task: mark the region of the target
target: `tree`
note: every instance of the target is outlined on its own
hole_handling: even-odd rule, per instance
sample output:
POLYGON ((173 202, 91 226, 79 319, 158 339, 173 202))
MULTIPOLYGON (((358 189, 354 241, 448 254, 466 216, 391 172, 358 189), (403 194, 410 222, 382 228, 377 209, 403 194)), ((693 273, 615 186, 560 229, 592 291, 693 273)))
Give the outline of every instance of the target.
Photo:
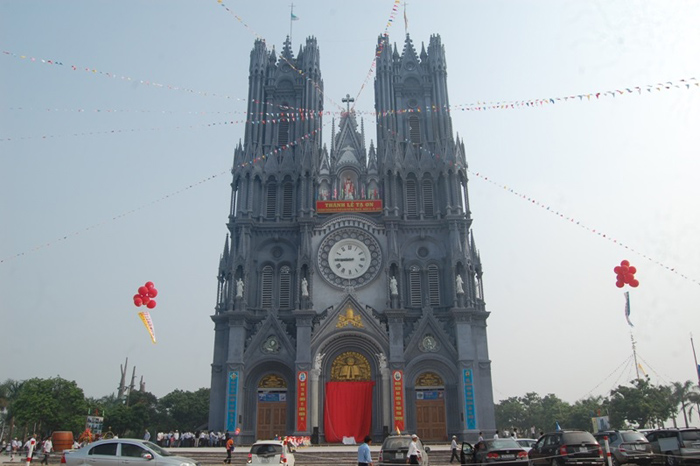
POLYGON ((210 390, 207 388, 202 388, 194 392, 176 390, 166 395, 159 400, 159 409, 162 413, 167 415, 172 424, 168 428, 181 429, 195 431, 208 422, 209 402, 209 394, 210 390))
POLYGON ((82 389, 77 386, 76 382, 57 377, 46 379, 33 378, 24 382, 14 402, 14 415, 19 423, 36 428, 38 434, 48 434, 56 430, 61 430, 77 432, 81 430, 85 422, 85 413, 87 407, 82 389))
MULTIPOLYGON (((683 414, 686 428, 689 426, 688 414, 686 408, 693 403, 694 398, 693 394, 697 394, 695 382, 687 381, 683 383, 679 382, 673 382, 672 385, 673 398, 677 404, 674 412, 677 413, 677 407, 679 404, 683 414)), ((675 423, 675 414, 673 417, 675 423)))
POLYGON ((3 427, 8 426, 8 436, 14 436, 14 427, 15 423, 14 408, 14 404, 21 389, 24 382, 8 379, 0 385, 0 409, 6 409, 6 414, 3 427))
POLYGON ((619 386, 611 392, 609 404, 611 426, 615 428, 626 427, 626 423, 632 423, 638 428, 650 427, 654 424, 658 425, 673 415, 674 409, 677 405, 673 399, 671 388, 663 385, 655 386, 645 379, 636 379, 631 382, 633 386, 619 386))
POLYGON ((104 414, 104 424, 105 428, 120 436, 141 437, 144 431, 157 417, 157 398, 149 392, 132 391, 129 394, 126 401, 122 402, 114 397, 110 398, 106 397, 100 400, 103 404, 102 406, 104 414))

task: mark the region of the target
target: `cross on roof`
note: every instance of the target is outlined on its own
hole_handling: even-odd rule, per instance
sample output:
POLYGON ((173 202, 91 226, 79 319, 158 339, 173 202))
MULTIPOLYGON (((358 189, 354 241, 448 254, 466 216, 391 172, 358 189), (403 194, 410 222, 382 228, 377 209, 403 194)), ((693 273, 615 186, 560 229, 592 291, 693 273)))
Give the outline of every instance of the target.
POLYGON ((355 101, 354 97, 353 99, 348 93, 345 98, 342 98, 342 102, 347 103, 347 112, 350 113, 350 103, 355 101))

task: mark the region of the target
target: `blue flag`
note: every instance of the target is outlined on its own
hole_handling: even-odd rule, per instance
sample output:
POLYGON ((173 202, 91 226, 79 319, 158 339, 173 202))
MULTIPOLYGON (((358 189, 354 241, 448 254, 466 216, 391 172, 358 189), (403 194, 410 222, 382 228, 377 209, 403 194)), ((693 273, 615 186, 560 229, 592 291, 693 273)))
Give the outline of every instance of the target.
POLYGON ((555 430, 559 431, 562 430, 557 420, 556 422, 555 420, 556 428, 555 430))

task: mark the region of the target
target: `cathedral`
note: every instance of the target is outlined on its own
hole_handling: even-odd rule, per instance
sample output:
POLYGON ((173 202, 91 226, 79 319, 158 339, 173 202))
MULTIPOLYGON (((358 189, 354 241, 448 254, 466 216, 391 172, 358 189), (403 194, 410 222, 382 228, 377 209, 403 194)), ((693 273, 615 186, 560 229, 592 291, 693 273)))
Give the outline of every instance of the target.
POLYGON ((247 120, 244 137, 234 150, 228 232, 219 264, 217 302, 213 319, 215 330, 208 429, 238 433, 240 444, 286 435, 309 436, 314 443, 360 442, 368 433, 377 441, 394 431, 415 433, 425 441, 447 441, 452 435, 473 440, 479 431, 495 431, 491 367, 489 359, 481 259, 475 245, 467 186, 467 166, 464 143, 453 135, 447 87, 446 54, 439 35, 433 35, 418 53, 408 34, 401 49, 385 36, 378 37, 374 86, 377 141, 366 144, 363 119, 359 123, 349 95, 342 100, 346 106, 331 123, 330 149, 322 143, 324 96, 317 39, 309 37, 295 56, 288 38, 278 55, 261 40, 255 41, 250 57, 247 120))

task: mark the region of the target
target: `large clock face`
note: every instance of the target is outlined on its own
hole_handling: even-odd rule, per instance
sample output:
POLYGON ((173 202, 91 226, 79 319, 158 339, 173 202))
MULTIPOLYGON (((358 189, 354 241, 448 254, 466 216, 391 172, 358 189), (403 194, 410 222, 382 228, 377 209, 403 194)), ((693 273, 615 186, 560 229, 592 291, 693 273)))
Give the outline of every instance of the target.
POLYGON ((362 242, 356 239, 346 238, 338 241, 333 244, 329 251, 328 261, 332 272, 339 277, 347 279, 351 279, 359 277, 368 271, 371 261, 371 255, 368 247, 362 242))
POLYGON ((318 266, 323 277, 334 286, 341 287, 349 286, 360 287, 370 282, 378 274, 381 261, 381 251, 379 245, 372 235, 363 230, 355 228, 342 228, 328 235, 320 245, 318 253, 318 266))

